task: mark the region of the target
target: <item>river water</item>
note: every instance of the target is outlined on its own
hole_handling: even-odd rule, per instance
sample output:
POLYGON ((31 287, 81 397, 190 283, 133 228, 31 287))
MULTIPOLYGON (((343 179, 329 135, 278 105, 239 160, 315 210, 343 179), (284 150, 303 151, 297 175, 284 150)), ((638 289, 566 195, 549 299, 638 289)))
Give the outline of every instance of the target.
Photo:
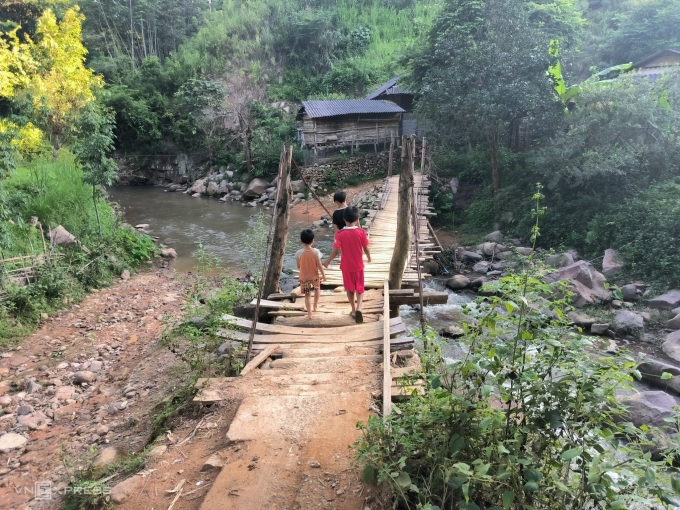
MULTIPOLYGON (((133 225, 148 223, 151 235, 159 238, 159 242, 175 249, 179 258, 171 264, 179 272, 193 271, 198 261, 196 255, 200 247, 218 259, 223 267, 238 272, 252 272, 261 271, 262 260, 255 257, 246 247, 246 237, 252 235, 258 224, 257 215, 265 212, 264 223, 268 229, 271 212, 259 207, 247 207, 238 202, 220 202, 216 199, 194 198, 187 194, 172 192, 152 187, 113 187, 108 189, 111 200, 119 205, 127 222, 133 225)), ((299 231, 310 226, 311 222, 320 218, 308 218, 303 217, 291 217, 289 237, 284 268, 295 269, 294 253, 300 248, 299 231)), ((332 248, 332 232, 328 229, 317 229, 315 245, 327 256, 332 248)))

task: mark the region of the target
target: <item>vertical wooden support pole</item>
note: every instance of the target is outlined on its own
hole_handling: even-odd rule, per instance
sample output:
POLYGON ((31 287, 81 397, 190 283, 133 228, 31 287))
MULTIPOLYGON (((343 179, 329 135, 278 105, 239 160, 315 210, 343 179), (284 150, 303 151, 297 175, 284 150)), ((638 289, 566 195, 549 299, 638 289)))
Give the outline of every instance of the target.
POLYGON ((374 147, 374 152, 378 153, 377 152, 377 146, 379 142, 379 129, 377 121, 376 123, 376 131, 374 147))
MULTIPOLYGON (((411 154, 411 147, 404 134, 402 137, 402 152, 401 171, 398 188, 398 204, 395 248, 393 252, 388 275, 390 289, 400 289, 406 264, 410 249, 410 243, 412 196, 411 188, 413 184, 412 159, 409 155, 411 154)), ((398 315, 398 307, 392 307, 391 313, 394 316, 398 315)))
POLYGON ((383 319, 383 363, 384 367, 383 372, 383 417, 388 416, 391 412, 392 405, 391 396, 391 388, 392 384, 390 358, 390 328, 389 324, 390 320, 389 289, 389 284, 387 279, 384 280, 383 295, 384 302, 383 319))
POLYGON ((292 193, 290 181, 290 174, 292 155, 292 145, 285 156, 281 178, 279 182, 280 189, 278 193, 278 199, 276 207, 276 215, 272 242, 270 259, 265 276, 263 291, 262 295, 267 296, 278 291, 281 272, 283 268, 286 242, 287 242, 291 197, 292 193))
POLYGON ((420 170, 421 174, 424 174, 425 167, 426 149, 426 139, 423 135, 422 141, 421 152, 421 166, 420 170))
POLYGON ((317 145, 317 127, 316 120, 314 120, 314 146, 315 158, 317 155, 318 148, 317 145))
POLYGON ((391 131, 390 144, 388 163, 388 177, 392 177, 393 173, 393 163, 394 141, 394 135, 391 131))

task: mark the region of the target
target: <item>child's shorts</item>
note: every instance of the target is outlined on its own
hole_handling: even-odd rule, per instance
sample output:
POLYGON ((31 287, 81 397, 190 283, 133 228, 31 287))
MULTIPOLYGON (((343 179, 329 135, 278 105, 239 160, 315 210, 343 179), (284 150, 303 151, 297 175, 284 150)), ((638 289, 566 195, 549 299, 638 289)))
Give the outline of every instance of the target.
POLYGON ((343 278, 343 283, 345 290, 351 292, 355 292, 359 294, 363 294, 365 290, 364 287, 364 272, 362 269, 361 271, 349 272, 342 272, 343 278))
POLYGON ((300 284, 301 290, 304 295, 308 294, 320 288, 320 279, 316 279, 312 280, 301 281, 300 284))

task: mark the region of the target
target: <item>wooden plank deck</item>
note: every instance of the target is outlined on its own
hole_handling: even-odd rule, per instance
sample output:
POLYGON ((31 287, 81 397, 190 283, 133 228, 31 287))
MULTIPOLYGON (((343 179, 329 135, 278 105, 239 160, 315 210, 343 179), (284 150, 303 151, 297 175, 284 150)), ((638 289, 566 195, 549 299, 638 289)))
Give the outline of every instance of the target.
MULTIPOLYGON (((399 176, 387 179, 380 210, 370 215, 368 231, 372 260, 365 268, 364 324, 357 324, 349 315, 350 307, 342 285, 342 277, 337 265, 329 268, 322 293, 313 320, 307 318, 299 288, 289 293, 272 295, 260 301, 260 307, 274 319, 270 324, 260 322, 256 324, 252 348, 253 359, 241 377, 198 380, 196 401, 208 404, 231 398, 237 393, 243 399, 227 434, 229 441, 248 441, 249 456, 257 454, 260 458, 259 465, 273 468, 248 470, 234 463, 227 464, 218 476, 200 508, 204 510, 223 509, 252 509, 270 507, 267 494, 279 492, 275 488, 298 482, 281 478, 281 473, 297 473, 308 455, 325 467, 337 462, 338 452, 344 455, 348 446, 357 439, 356 421, 365 421, 376 397, 383 395, 383 414, 389 414, 392 402, 423 391, 423 382, 415 377, 404 380, 404 376, 420 373, 420 362, 416 354, 402 354, 413 348, 413 339, 408 337, 407 328, 400 317, 388 318, 389 303, 418 303, 420 296, 410 288, 386 292, 386 281, 396 238, 397 195, 399 176), (239 498, 224 498, 235 485, 240 489, 239 498), (329 456, 323 457, 316 444, 323 440, 323 450, 329 456), (292 444, 299 444, 292 453, 292 444)), ((407 262, 403 282, 412 286, 418 283, 417 264, 439 249, 438 241, 432 238, 426 215, 430 210, 426 199, 430 181, 416 173, 415 181, 420 254, 415 253, 415 240, 412 235, 410 258, 407 262)), ((226 328, 217 334, 223 337, 247 343, 252 321, 228 315, 222 317, 226 328)), ((427 293, 423 298, 431 304, 446 302, 447 294, 427 293)), ((291 507, 306 508, 296 497, 291 507)))

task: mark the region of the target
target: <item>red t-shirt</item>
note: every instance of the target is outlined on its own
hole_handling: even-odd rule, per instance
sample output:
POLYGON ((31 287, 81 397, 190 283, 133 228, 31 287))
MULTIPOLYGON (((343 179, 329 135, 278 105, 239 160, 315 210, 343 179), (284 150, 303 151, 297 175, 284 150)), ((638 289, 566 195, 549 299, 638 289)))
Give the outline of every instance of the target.
POLYGON ((340 270, 349 272, 362 271, 364 268, 363 255, 363 248, 369 245, 368 239, 364 230, 356 226, 351 227, 346 227, 336 233, 333 248, 341 251, 341 255, 340 270))

